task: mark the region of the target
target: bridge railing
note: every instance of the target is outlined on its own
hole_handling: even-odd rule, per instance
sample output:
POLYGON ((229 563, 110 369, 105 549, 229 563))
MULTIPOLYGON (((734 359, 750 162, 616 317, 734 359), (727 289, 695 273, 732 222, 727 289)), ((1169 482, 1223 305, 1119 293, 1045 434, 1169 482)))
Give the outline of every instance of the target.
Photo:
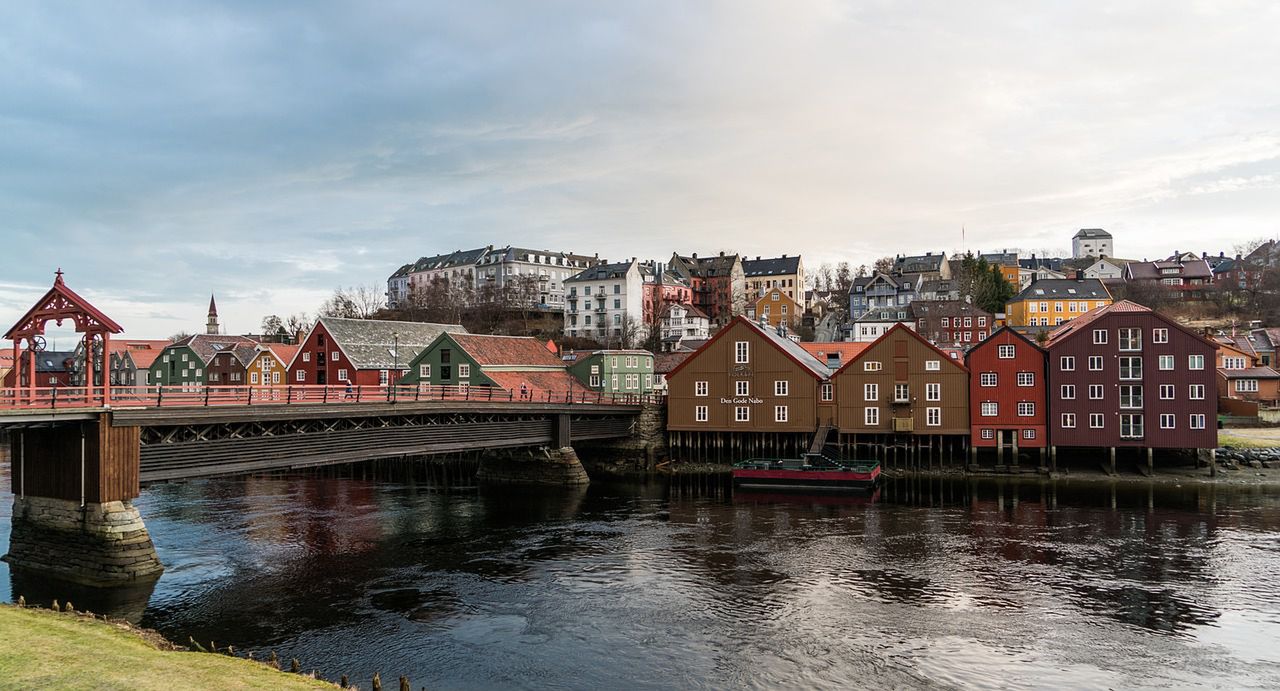
MULTIPOLYGON (((333 385, 223 386, 185 385, 116 388, 111 391, 111 406, 119 408, 150 407, 192 407, 282 405, 329 405, 442 401, 486 402, 490 401, 517 404, 580 404, 628 406, 663 400, 660 395, 597 392, 579 388, 567 390, 530 389, 512 390, 480 386, 446 386, 419 384, 395 384, 391 385, 333 385)), ((85 387, 66 387, 0 389, 0 409, 65 409, 102 407, 104 403, 100 387, 89 392, 85 387)))

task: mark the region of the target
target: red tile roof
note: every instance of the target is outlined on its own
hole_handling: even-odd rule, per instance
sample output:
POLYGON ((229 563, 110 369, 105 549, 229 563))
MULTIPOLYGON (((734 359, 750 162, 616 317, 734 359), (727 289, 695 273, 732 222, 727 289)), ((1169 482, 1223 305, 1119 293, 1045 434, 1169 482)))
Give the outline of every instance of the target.
POLYGON ((871 344, 870 343, 856 342, 800 342, 800 346, 812 355, 825 362, 828 354, 833 353, 839 353, 841 363, 856 357, 871 344))
POLYGON ((289 365, 296 354, 301 347, 300 345, 294 345, 274 343, 264 343, 263 346, 271 351, 285 366, 289 365))
POLYGON ((558 370, 511 372, 507 371, 493 372, 485 372, 485 376, 492 380, 499 388, 514 392, 518 397, 524 385, 534 398, 545 397, 548 391, 554 396, 563 397, 568 391, 575 394, 588 391, 577 378, 564 369, 558 370))
POLYGON ((533 337, 524 337, 466 334, 455 334, 449 335, 457 344, 482 367, 487 366, 511 366, 515 365, 544 366, 563 368, 563 363, 556 355, 549 351, 545 343, 533 337))

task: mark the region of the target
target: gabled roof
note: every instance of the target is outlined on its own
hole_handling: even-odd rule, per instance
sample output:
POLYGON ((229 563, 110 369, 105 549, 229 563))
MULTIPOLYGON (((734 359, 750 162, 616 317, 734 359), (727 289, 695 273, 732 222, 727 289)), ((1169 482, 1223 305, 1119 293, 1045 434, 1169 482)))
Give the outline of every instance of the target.
POLYGON ((655 355, 654 370, 654 374, 666 374, 682 363, 692 355, 694 351, 679 351, 677 352, 660 353, 655 355))
POLYGON ((749 277, 764 276, 793 275, 799 272, 800 256, 784 256, 773 258, 765 258, 757 257, 753 260, 743 259, 743 266, 744 274, 749 277))
MULTIPOLYGON (((263 352, 270 352, 281 362, 287 367, 291 362, 301 348, 301 346, 297 345, 274 343, 263 343, 258 346, 258 351, 263 352)), ((255 354, 254 359, 258 356, 255 354)))
POLYGON ((904 305, 885 308, 873 308, 868 310, 853 320, 855 323, 860 322, 869 323, 873 322, 880 323, 892 321, 901 323, 914 320, 911 310, 909 305, 904 305))
POLYGON ((1040 279, 1034 281, 1012 298, 1009 302, 1015 302, 1024 300, 1063 299, 1109 300, 1113 298, 1101 280, 1092 278, 1083 279, 1040 279))
POLYGON ((402 266, 388 278, 393 279, 407 277, 412 271, 415 265, 411 263, 402 266))
POLYGON ((837 355, 836 362, 841 365, 856 357, 871 344, 863 342, 803 342, 799 345, 807 352, 821 362, 829 364, 831 355, 837 355))
MULTIPOLYGON (((778 334, 772 329, 761 326, 743 316, 739 315, 723 327, 693 354, 699 354, 740 325, 752 330, 764 337, 765 340, 807 371, 818 380, 825 380, 830 372, 826 365, 810 354, 798 343, 778 334)), ((669 372, 668 376, 675 374, 694 358, 690 357, 669 372)))
POLYGON ((723 254, 704 257, 690 256, 682 256, 678 254, 673 254, 671 265, 677 273, 687 273, 690 277, 701 278, 728 277, 732 275, 733 268, 739 263, 739 254, 723 254))
POLYGON ((75 351, 41 351, 36 353, 36 373, 58 373, 70 371, 68 363, 74 359, 75 351))
POLYGON ((200 358, 203 364, 207 366, 216 355, 227 350, 234 350, 237 346, 244 345, 256 346, 257 341, 239 336, 231 336, 198 334, 192 336, 188 336, 170 345, 169 348, 188 347, 200 358))
POLYGON ((632 267, 638 265, 634 259, 626 262, 600 264, 586 269, 565 280, 565 282, 576 282, 624 278, 628 274, 632 267))
POLYGON ((54 284, 4 335, 4 340, 13 340, 16 335, 34 334, 33 329, 38 326, 31 321, 37 313, 42 313, 46 317, 55 319, 59 316, 77 321, 76 315, 82 314, 97 324, 101 330, 113 334, 123 333, 123 328, 75 292, 65 285, 61 269, 56 272, 54 284))
POLYGON ((708 315, 702 310, 696 306, 691 304, 677 303, 672 303, 663 308, 661 315, 662 318, 668 318, 672 309, 678 306, 686 311, 686 317, 690 316, 703 319, 709 319, 708 315))
POLYGON ((562 396, 569 391, 573 393, 589 391, 576 377, 566 369, 562 367, 555 370, 499 371, 493 372, 487 371, 483 373, 500 388, 508 391, 519 392, 524 385, 532 392, 549 392, 562 396))
POLYGON ((1112 238, 1112 235, 1108 232, 1099 228, 1093 228, 1089 229, 1080 229, 1074 236, 1074 238, 1085 239, 1108 238, 1112 238))
POLYGON ((1218 347, 1217 343, 1171 319, 1147 307, 1128 300, 1122 300, 1104 307, 1095 309, 1062 324, 1050 332, 1045 347, 1050 348, 1060 344, 1073 335, 1084 332, 1089 325, 1107 316, 1119 313, 1147 313, 1155 315, 1168 325, 1189 335, 1203 342, 1216 350, 1218 347))
POLYGON ((962 316, 982 316, 993 317, 990 313, 964 300, 915 300, 909 306, 909 311, 916 319, 923 318, 962 316))
POLYGON ((1126 265, 1126 277, 1130 280, 1157 280, 1168 277, 1173 277, 1194 279, 1198 278, 1203 279, 1212 277, 1212 271, 1206 261, 1202 259, 1197 259, 1190 261, 1173 261, 1167 260, 1143 262, 1131 262, 1126 265), (1178 274, 1165 274, 1164 270, 1176 269, 1178 274))
POLYGON ((1004 332, 1008 332, 1029 345, 1039 351, 1045 350, 1032 339, 1022 332, 1006 325, 1002 326, 995 330, 986 338, 973 345, 965 354, 964 358, 967 366, 969 356, 975 351, 996 338, 1004 332))
POLYGON ((1270 367, 1262 366, 1243 369, 1226 369, 1218 368, 1218 373, 1226 379, 1280 379, 1280 373, 1270 367))
POLYGON ((928 273, 941 271, 942 263, 947 260, 945 252, 935 253, 929 252, 924 255, 904 256, 896 256, 892 271, 898 274, 928 273))
POLYGON ((321 317, 316 324, 322 324, 335 343, 356 369, 392 369, 398 363, 400 367, 406 366, 418 352, 442 333, 467 333, 462 325, 380 320, 368 320, 327 317, 321 317), (392 353, 393 347, 398 347, 398 353, 392 353))
POLYGON ((449 337, 482 368, 493 366, 511 367, 515 366, 560 368, 564 366, 560 358, 546 348, 546 344, 538 338, 519 336, 484 335, 463 333, 450 333, 449 337))
POLYGON ((893 326, 854 357, 846 361, 837 371, 832 374, 832 378, 839 376, 843 371, 862 358, 882 341, 899 332, 903 331, 941 356, 941 359, 952 363, 963 370, 968 371, 967 367, 959 359, 953 358, 945 351, 939 348, 915 331, 904 324, 900 323, 893 326))

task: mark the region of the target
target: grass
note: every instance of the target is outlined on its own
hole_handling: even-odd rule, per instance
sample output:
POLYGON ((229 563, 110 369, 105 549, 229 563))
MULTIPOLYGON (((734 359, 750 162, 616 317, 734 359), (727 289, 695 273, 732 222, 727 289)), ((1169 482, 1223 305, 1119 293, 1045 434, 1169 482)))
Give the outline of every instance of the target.
POLYGON ((174 650, 160 639, 123 624, 110 623, 80 615, 0 605, 0 688, 81 689, 333 689, 333 685, 306 677, 279 672, 263 664, 224 655, 174 650))
POLYGON ((1218 443, 1219 447, 1229 447, 1241 449, 1246 448, 1274 448, 1277 444, 1275 440, 1259 439, 1232 434, 1223 430, 1219 430, 1218 437, 1218 443))

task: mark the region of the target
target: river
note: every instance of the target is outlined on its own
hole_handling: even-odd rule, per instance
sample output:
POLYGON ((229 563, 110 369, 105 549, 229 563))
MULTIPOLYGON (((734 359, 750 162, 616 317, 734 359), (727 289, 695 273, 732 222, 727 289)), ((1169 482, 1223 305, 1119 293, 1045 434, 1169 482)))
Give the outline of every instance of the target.
MULTIPOLYGON (((892 688, 932 686, 985 688, 1280 687, 1280 494, 1255 488, 1033 481, 899 480, 866 498, 739 496, 674 491, 663 483, 596 483, 581 491, 443 489, 417 478, 352 469, 320 474, 219 479, 149 487, 138 501, 167 570, 154 588, 135 596, 142 623, 177 641, 199 640, 296 659, 330 679, 410 676, 416 688, 892 688)), ((0 600, 31 585, 0 566, 0 600)), ((7 545, 11 497, 0 495, 0 544, 7 545)))

